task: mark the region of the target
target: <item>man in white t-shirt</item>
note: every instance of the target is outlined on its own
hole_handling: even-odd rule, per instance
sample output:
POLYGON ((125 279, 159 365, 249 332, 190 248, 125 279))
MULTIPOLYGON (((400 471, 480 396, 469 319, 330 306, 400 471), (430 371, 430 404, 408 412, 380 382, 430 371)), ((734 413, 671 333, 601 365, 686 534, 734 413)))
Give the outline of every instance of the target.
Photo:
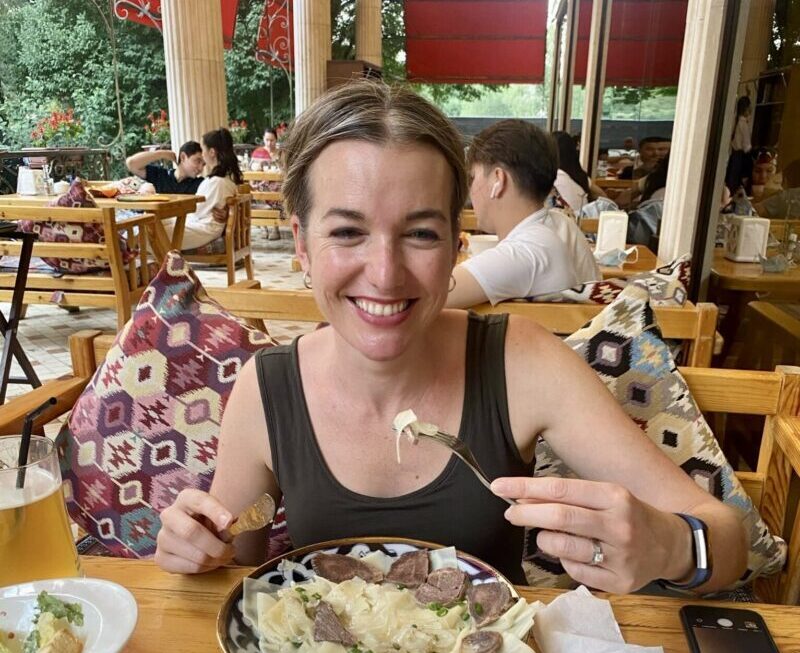
POLYGON ((544 203, 553 186, 558 166, 557 150, 551 136, 530 123, 515 119, 501 121, 484 130, 473 139, 468 155, 471 182, 470 195, 480 230, 499 235, 497 246, 468 259, 454 269, 455 286, 448 298, 447 307, 465 308, 488 301, 494 304, 507 299, 529 297, 558 291, 602 278, 588 243, 574 219, 557 209, 547 209, 544 203))

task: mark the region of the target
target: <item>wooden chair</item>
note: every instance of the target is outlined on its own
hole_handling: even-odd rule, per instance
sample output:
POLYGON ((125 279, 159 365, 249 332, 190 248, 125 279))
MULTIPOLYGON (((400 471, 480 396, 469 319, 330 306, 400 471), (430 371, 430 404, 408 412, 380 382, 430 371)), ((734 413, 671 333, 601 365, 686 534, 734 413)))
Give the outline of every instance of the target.
MULTIPOLYGON (((260 208, 256 207, 251 210, 252 215, 251 226, 270 227, 276 227, 288 224, 288 220, 281 217, 282 213, 280 209, 268 208, 260 208)), ((283 202, 283 194, 278 191, 251 191, 252 198, 254 202, 283 202)))
MULTIPOLYGON (((137 302, 151 278, 148 253, 155 241, 155 216, 147 213, 121 219, 116 218, 114 208, 79 208, 3 205, 0 197, 0 218, 7 220, 32 220, 36 222, 102 224, 104 243, 34 242, 33 255, 39 257, 72 258, 96 258, 108 262, 110 270, 106 272, 79 274, 62 274, 33 271, 29 273, 24 300, 25 304, 46 304, 55 303, 63 307, 95 306, 116 309, 119 329, 130 319, 132 305, 137 302), (119 244, 121 234, 131 247, 138 247, 138 256, 124 264, 119 244)), ((0 272, 0 301, 11 301, 16 272, 0 272)), ((0 242, 0 255, 19 255, 20 242, 0 242)))
POLYGON ((251 203, 252 197, 249 185, 244 184, 236 195, 229 197, 226 201, 228 209, 228 218, 222 238, 224 238, 224 250, 219 253, 196 253, 182 252, 182 256, 189 262, 213 265, 222 265, 226 266, 228 286, 234 284, 236 280, 236 265, 240 260, 244 262, 247 279, 254 279, 250 233, 251 217, 251 203))
POLYGON ((460 227, 462 231, 473 232, 479 231, 476 215, 474 209, 463 209, 460 218, 460 227))
MULTIPOLYGON (((701 409, 707 412, 764 415, 766 419, 757 470, 753 472, 739 472, 738 476, 772 532, 783 537, 790 544, 787 565, 781 574, 756 581, 756 588, 761 599, 775 603, 796 604, 800 599, 800 523, 796 490, 800 479, 800 371, 796 368, 779 368, 775 371, 762 372, 685 367, 680 369, 701 409)), ((97 331, 81 331, 70 336, 73 375, 49 382, 27 394, 13 399, 0 408, 0 435, 18 433, 26 413, 52 395, 57 398, 57 404, 38 419, 35 426, 39 427, 69 410, 112 346, 115 336, 97 331)), ((286 308, 281 318, 306 319, 308 302, 300 299, 294 314, 290 308, 286 308)), ((236 290, 217 290, 211 295, 223 300, 236 290)))
MULTIPOLYGON (((285 320, 318 322, 324 319, 316 305, 312 293, 305 291, 289 291, 258 289, 252 287, 248 289, 223 289, 207 288, 208 294, 237 315, 256 320, 285 320)), ((685 341, 687 345, 684 360, 686 364, 698 367, 710 366, 713 351, 718 310, 716 305, 708 303, 693 304, 688 303, 682 308, 655 308, 656 318, 665 338, 685 341)), ((491 313, 510 313, 528 317, 538 322, 555 334, 564 335, 574 332, 589 321, 603 309, 604 305, 518 302, 502 302, 493 307, 487 303, 472 308, 480 314, 491 313)))

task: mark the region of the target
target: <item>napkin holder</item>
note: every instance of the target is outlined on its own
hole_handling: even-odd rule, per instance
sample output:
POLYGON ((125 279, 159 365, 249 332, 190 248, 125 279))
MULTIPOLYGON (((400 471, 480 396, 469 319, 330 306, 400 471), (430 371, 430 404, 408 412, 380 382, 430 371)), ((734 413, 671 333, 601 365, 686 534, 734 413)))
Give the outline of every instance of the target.
POLYGON ((18 168, 17 189, 17 194, 22 195, 42 195, 46 194, 46 190, 45 171, 39 168, 33 168, 26 166, 21 166, 18 168))
POLYGON ((766 257, 767 244, 769 237, 770 221, 764 218, 744 216, 732 216, 729 220, 727 236, 725 243, 725 258, 738 262, 759 262, 762 257, 766 257))
POLYGON ((599 216, 597 236, 596 240, 595 251, 600 252, 605 252, 613 250, 624 250, 626 246, 628 219, 628 214, 623 211, 602 211, 599 216))

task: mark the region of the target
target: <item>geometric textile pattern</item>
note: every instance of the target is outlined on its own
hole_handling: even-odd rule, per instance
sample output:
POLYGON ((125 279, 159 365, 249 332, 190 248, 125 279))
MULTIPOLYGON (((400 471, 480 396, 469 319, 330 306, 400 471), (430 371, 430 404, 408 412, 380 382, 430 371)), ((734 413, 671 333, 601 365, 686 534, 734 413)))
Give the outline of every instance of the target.
MULTIPOLYGON (((19 231, 37 233, 39 242, 63 242, 100 244, 105 242, 102 223, 66 222, 56 222, 23 220, 18 222, 19 231)), ((74 274, 96 271, 109 271, 109 262, 103 259, 83 258, 63 258, 43 257, 43 261, 58 271, 74 274)), ((87 191, 79 178, 71 183, 69 191, 49 203, 50 206, 74 208, 97 208, 95 201, 87 191)), ((120 236, 120 249, 123 263, 127 264, 138 255, 138 250, 129 248, 126 240, 120 236)))
MULTIPOLYGON (((747 584, 757 575, 776 573, 783 567, 786 555, 785 541, 771 535, 725 457, 677 368, 657 326, 648 296, 649 283, 634 283, 627 286, 612 304, 608 306, 587 325, 567 338, 566 342, 592 367, 629 416, 667 456, 705 490, 739 511, 749 539, 748 569, 735 586, 747 584)), ((541 554, 536 545, 536 530, 527 533, 523 566, 529 583, 535 585, 570 587, 576 584, 566 575, 558 560, 541 554)), ((534 476, 577 477, 541 438, 536 447, 534 476)))
POLYGON ((74 520, 118 557, 151 557, 160 525, 159 514, 183 488, 208 489, 214 474, 220 424, 225 405, 241 368, 257 350, 274 344, 270 336, 249 326, 208 297, 194 272, 177 252, 170 252, 160 271, 145 290, 136 309, 74 407, 69 420, 58 436, 69 511, 74 520))
POLYGON ((649 292, 651 306, 683 306, 688 298, 686 291, 690 280, 691 258, 688 254, 650 272, 634 275, 626 279, 612 279, 590 282, 563 291, 527 298, 517 301, 561 303, 596 304, 609 305, 616 299, 625 287, 631 284, 645 286, 649 292))

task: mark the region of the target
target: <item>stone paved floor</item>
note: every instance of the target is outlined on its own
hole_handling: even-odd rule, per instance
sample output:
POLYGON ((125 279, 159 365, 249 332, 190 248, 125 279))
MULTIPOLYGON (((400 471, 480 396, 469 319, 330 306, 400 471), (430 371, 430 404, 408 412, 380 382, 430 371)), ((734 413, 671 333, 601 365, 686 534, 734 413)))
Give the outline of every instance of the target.
MULTIPOLYGON (((67 341, 70 334, 83 329, 97 329, 107 331, 116 331, 116 313, 110 309, 83 308, 77 313, 70 313, 53 305, 31 305, 18 330, 18 338, 41 380, 52 379, 71 372, 70 356, 67 341)), ((284 232, 281 241, 267 241, 263 229, 253 229, 253 237, 255 278, 261 281, 262 287, 291 290, 302 289, 302 274, 291 270, 291 260, 294 252, 290 232, 284 232)), ((270 334, 282 343, 288 343, 297 335, 313 329, 314 324, 274 321, 267 324, 270 334)), ((227 282, 225 268, 212 268, 197 266, 196 271, 203 284, 209 286, 226 286, 227 282)), ((27 392, 30 386, 10 383, 7 394, 9 398, 27 392)), ((0 303, 0 308, 7 317, 9 305, 0 303)), ((15 362, 12 368, 12 376, 21 374, 15 362)), ((236 279, 245 279, 244 270, 238 270, 236 279)))

